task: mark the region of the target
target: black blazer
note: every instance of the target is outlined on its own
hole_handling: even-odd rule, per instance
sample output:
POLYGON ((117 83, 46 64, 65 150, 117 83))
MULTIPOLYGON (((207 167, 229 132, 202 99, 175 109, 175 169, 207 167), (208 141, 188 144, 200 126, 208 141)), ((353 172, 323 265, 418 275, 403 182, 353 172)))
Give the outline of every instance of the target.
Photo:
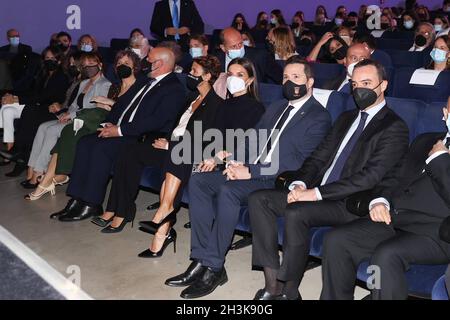
MULTIPOLYGON (((425 161, 428 157, 429 152, 437 141, 445 138, 446 133, 426 133, 418 137, 414 140, 401 168, 397 174, 396 183, 378 193, 372 198, 382 197, 386 198, 389 202, 391 206, 391 214, 394 227, 414 233, 431 236, 435 239, 439 239, 439 228, 445 219, 450 216, 450 155, 442 155, 436 158, 426 165, 425 161)), ((449 225, 441 233, 450 232, 449 225)))
POLYGON ((318 187, 324 200, 343 200, 356 193, 374 189, 382 180, 400 161, 407 150, 409 144, 408 129, 404 121, 385 105, 375 116, 367 126, 361 135, 343 169, 340 180, 320 186, 322 180, 327 170, 331 165, 342 142, 347 132, 358 115, 359 110, 345 111, 336 121, 330 132, 299 170, 284 173, 279 176, 286 189, 293 181, 301 180, 310 188, 318 187))
MULTIPOLYGON (((276 62, 273 55, 268 54, 265 50, 252 48, 245 46, 245 53, 244 57, 252 61, 255 67, 257 73, 257 77, 258 81, 263 82, 270 82, 278 84, 282 83, 283 68, 279 65, 276 62)), ((221 50, 217 50, 214 55, 218 58, 220 62, 222 67, 222 71, 226 72, 225 68, 226 66, 226 62, 225 53, 221 50)))
MULTIPOLYGON (((185 90, 175 73, 170 73, 160 81, 145 95, 136 112, 131 122, 124 118, 120 125, 121 131, 124 136, 129 136, 138 137, 146 133, 157 132, 168 133, 173 127, 176 119, 185 102, 185 90)), ((119 120, 123 112, 134 97, 129 100, 118 100, 114 106, 115 112, 107 118, 107 121, 116 124, 119 120)))
MULTIPOLYGON (((20 54, 29 54, 32 52, 32 48, 31 46, 20 43, 19 44, 17 53, 20 54)), ((0 47, 0 57, 5 58, 3 57, 7 57, 10 52, 11 45, 8 45, 0 47)))
MULTIPOLYGON (((173 27, 172 17, 169 4, 169 0, 163 0, 155 3, 150 27, 150 31, 160 39, 167 40, 174 40, 174 36, 164 36, 164 32, 166 28, 173 27)), ((204 34, 204 23, 196 7, 195 3, 191 0, 180 0, 180 12, 179 27, 188 27, 191 34, 204 34)), ((181 41, 187 42, 189 35, 181 35, 181 41)))

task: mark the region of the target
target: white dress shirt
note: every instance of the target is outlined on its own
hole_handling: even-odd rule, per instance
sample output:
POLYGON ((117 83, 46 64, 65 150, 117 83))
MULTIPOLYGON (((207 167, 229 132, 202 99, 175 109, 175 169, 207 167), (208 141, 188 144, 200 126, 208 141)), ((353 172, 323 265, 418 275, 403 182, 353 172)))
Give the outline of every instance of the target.
POLYGON ((408 51, 413 52, 420 52, 424 50, 424 49, 428 47, 424 46, 426 47, 418 47, 414 44, 408 51))
MULTIPOLYGON (((311 95, 307 95, 301 99, 294 101, 289 101, 288 106, 283 110, 286 110, 289 106, 293 106, 293 107, 280 130, 279 134, 277 135, 275 140, 271 145, 271 149, 262 163, 271 163, 272 155, 278 143, 282 133, 288 124, 295 115, 311 97, 311 95)), ((283 115, 284 111, 283 111, 271 130, 271 132, 264 146, 261 150, 264 151, 274 132, 274 130, 283 115)), ((258 163, 263 155, 262 152, 254 162, 254 164, 258 163)))
MULTIPOLYGON (((384 204, 388 210, 389 212, 390 210, 390 204, 388 200, 385 198, 381 197, 373 200, 369 203, 369 210, 370 210, 376 205, 374 204, 380 203, 384 204)), ((449 152, 445 151, 439 151, 434 153, 426 159, 425 163, 428 165, 430 162, 439 156, 443 154, 447 154, 449 152)), ((450 133, 447 133, 447 134, 443 141, 444 145, 445 145, 448 140, 449 138, 450 140, 450 133)))
MULTIPOLYGON (((349 141, 351 137, 356 130, 359 124, 361 117, 361 111, 357 117, 352 124, 344 138, 338 150, 332 163, 325 173, 321 183, 321 186, 325 184, 341 153, 349 141)), ((364 110, 368 115, 365 123, 364 130, 370 122, 374 117, 386 104, 384 99, 382 102, 375 106, 367 110, 364 110)), ((289 187, 290 191, 294 189, 296 185, 300 185, 307 188, 306 184, 302 181, 293 181, 289 187)), ((322 200, 322 196, 318 188, 315 188, 316 195, 318 200, 322 200)))
MULTIPOLYGON (((164 78, 172 72, 169 72, 156 77, 154 81, 152 83, 147 89, 145 93, 141 98, 137 106, 130 117, 129 122, 132 122, 137 111, 140 106, 140 104, 148 92, 158 83, 164 78)), ((138 97, 143 91, 145 89, 145 85, 135 96, 131 101, 127 107, 123 112, 117 124, 117 126, 119 126, 118 130, 119 136, 123 136, 122 132, 121 131, 120 125, 126 113, 138 97)))
POLYGON ((340 91, 348 82, 349 84, 350 79, 351 79, 349 75, 347 74, 345 79, 341 84, 337 91, 340 91))
POLYGON ((183 113, 177 126, 173 131, 172 133, 172 137, 174 138, 183 136, 186 130, 186 128, 190 119, 193 114, 192 109, 193 104, 199 100, 200 96, 200 94, 190 105, 188 109, 183 113))

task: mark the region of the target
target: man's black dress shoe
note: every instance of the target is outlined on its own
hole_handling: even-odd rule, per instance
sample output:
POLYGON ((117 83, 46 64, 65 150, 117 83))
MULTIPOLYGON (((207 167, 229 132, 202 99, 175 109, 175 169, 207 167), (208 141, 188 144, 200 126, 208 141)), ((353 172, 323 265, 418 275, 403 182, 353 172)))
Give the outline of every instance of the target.
POLYGON ((11 162, 11 161, 3 159, 1 160, 0 161, 0 166, 6 166, 12 163, 11 162))
POLYGON ((90 218, 90 217, 94 216, 98 216, 102 214, 104 209, 100 206, 91 206, 84 204, 82 205, 78 205, 76 206, 72 209, 67 212, 67 214, 63 215, 58 218, 59 221, 66 222, 79 221, 90 218))
POLYGON ((201 277, 191 285, 185 289, 181 292, 180 296, 185 299, 190 299, 202 297, 207 295, 213 292, 217 287, 217 286, 225 284, 228 280, 226 272, 224 267, 221 271, 215 272, 207 266, 201 277))
POLYGON ((25 180, 27 181, 21 182, 22 187, 26 189, 36 189, 39 184, 40 183, 34 183, 36 184, 30 183, 30 180, 25 180))
POLYGON ((11 172, 5 174, 5 176, 10 177, 15 177, 20 176, 23 172, 27 170, 27 166, 26 164, 21 162, 17 162, 14 168, 11 172))
POLYGON ((259 289, 256 294, 253 300, 285 300, 281 298, 284 297, 280 294, 281 295, 274 295, 270 293, 264 289, 259 289))
POLYGON ((203 273, 206 269, 206 267, 203 267, 200 262, 196 261, 193 261, 189 266, 185 272, 181 274, 171 278, 167 279, 165 282, 166 285, 174 287, 178 287, 189 286, 202 276, 203 273))
POLYGON ((69 200, 65 208, 57 212, 50 215, 50 219, 56 219, 63 215, 67 214, 70 210, 71 210, 77 205, 79 205, 79 201, 76 200, 72 198, 72 199, 69 200))

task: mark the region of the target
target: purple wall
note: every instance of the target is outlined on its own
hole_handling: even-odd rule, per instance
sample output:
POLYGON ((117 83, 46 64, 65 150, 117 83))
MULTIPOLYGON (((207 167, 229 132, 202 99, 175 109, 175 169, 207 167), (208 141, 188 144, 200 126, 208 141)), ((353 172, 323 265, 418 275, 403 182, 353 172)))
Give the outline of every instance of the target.
MULTIPOLYGON (((110 38, 128 38, 129 31, 135 27, 139 27, 148 32, 151 17, 155 0, 128 0, 122 1, 100 0, 44 0, 40 1, 32 0, 0 0, 0 45, 6 43, 5 31, 12 27, 20 29, 22 41, 32 45, 35 51, 40 51, 47 44, 52 33, 62 30, 68 31, 75 40, 84 33, 92 33, 97 39, 101 45, 109 45, 110 38), (81 30, 69 30, 65 22, 69 16, 66 12, 67 8, 74 4, 81 8, 81 30)), ((296 10, 304 10, 307 19, 312 19, 317 4, 325 4, 329 15, 333 15, 337 6, 341 4, 346 5, 349 11, 357 11, 361 3, 377 3, 384 2, 383 6, 401 5, 405 1, 397 0, 376 0, 368 1, 360 0, 356 1, 350 0, 305 1, 297 0, 195 0, 197 6, 204 20, 206 27, 206 32, 210 32, 215 28, 221 28, 229 25, 235 13, 241 12, 246 16, 249 23, 253 25, 258 12, 264 10, 269 12, 276 7, 284 12, 285 17, 289 22, 296 10)), ((429 0, 421 2, 433 9, 441 5, 442 0, 429 0)))

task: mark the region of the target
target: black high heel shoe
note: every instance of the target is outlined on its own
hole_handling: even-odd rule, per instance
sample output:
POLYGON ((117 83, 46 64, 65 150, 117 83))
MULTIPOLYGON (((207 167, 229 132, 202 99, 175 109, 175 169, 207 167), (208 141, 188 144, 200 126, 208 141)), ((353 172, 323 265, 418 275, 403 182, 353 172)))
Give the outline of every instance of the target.
POLYGON ((109 219, 104 219, 99 216, 97 217, 92 218, 91 222, 96 225, 104 228, 108 226, 108 224, 112 222, 114 218, 114 216, 113 216, 109 219))
POLYGON ((151 221, 148 222, 148 226, 150 229, 153 228, 153 230, 157 230, 164 224, 170 221, 172 226, 176 220, 176 215, 177 213, 180 209, 180 207, 177 207, 166 216, 158 223, 151 221))
POLYGON ((149 249, 146 250, 138 254, 138 257, 145 258, 157 258, 162 256, 165 250, 168 246, 169 244, 173 242, 174 246, 174 253, 176 253, 176 244, 177 234, 175 230, 171 229, 165 239, 163 244, 161 248, 158 252, 154 252, 149 249))
POLYGON ((102 229, 101 232, 104 233, 110 234, 113 233, 117 233, 121 232, 127 223, 130 222, 132 223, 132 228, 134 224, 134 217, 131 221, 126 219, 124 219, 118 227, 112 227, 110 224, 109 226, 102 229))

